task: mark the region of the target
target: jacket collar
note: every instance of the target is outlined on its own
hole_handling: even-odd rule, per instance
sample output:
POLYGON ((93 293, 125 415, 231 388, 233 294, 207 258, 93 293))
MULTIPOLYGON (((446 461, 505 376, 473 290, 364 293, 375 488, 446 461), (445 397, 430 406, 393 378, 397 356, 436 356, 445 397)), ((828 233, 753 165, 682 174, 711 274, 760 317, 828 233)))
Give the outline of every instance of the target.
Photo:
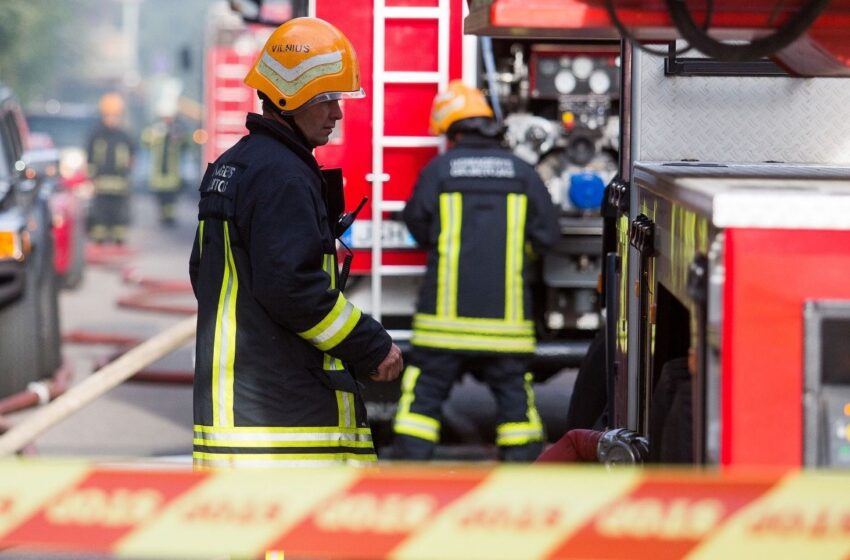
POLYGON ((304 142, 301 136, 282 124, 270 118, 264 117, 255 113, 248 113, 246 121, 246 126, 251 134, 259 134, 271 137, 277 140, 288 147, 291 151, 308 165, 320 178, 322 177, 318 163, 312 153, 312 151, 304 142))

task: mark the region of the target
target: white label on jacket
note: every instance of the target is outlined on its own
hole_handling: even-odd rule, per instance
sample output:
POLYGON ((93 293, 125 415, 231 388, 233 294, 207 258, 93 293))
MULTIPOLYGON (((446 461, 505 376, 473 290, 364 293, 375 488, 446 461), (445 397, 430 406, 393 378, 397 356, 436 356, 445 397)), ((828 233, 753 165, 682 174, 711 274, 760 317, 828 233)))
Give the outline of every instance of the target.
POLYGON ((222 194, 230 194, 230 187, 238 182, 238 178, 242 171, 240 168, 234 165, 222 164, 216 164, 208 183, 201 188, 202 192, 216 192, 222 194))
POLYGON ((497 157, 478 157, 476 158, 458 158, 450 161, 450 176, 455 177, 485 177, 512 178, 516 176, 513 163, 510 159, 497 157))

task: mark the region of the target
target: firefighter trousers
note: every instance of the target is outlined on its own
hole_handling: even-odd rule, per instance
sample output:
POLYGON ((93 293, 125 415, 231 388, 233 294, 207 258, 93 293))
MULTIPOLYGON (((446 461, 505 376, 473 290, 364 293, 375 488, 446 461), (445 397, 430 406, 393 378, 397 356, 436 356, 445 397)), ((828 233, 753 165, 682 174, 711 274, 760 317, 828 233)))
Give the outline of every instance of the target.
POLYGON ((159 207, 159 215, 160 223, 165 226, 172 226, 176 225, 176 207, 180 190, 160 190, 154 191, 159 207))
POLYGON ((405 460, 427 460, 432 458, 440 433, 443 406, 453 386, 465 372, 469 372, 488 386, 496 400, 497 408, 496 440, 500 460, 514 462, 533 462, 543 449, 544 435, 543 425, 536 407, 532 387, 532 374, 527 371, 527 359, 514 356, 469 354, 417 348, 414 352, 412 364, 406 368, 402 380, 402 393, 394 424, 393 458, 405 460))
POLYGON ((107 242, 122 243, 126 241, 130 221, 129 194, 98 193, 94 196, 89 214, 89 234, 92 240, 98 243, 107 242))

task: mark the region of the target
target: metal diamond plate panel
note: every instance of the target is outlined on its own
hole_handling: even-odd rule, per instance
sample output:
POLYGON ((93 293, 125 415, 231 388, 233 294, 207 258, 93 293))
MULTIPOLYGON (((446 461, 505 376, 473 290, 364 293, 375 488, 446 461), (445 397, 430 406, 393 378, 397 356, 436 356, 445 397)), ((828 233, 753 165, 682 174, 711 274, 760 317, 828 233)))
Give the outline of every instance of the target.
POLYGON ((635 52, 635 120, 634 153, 636 161, 676 161, 686 159, 705 161, 746 162, 778 161, 799 163, 850 164, 850 79, 833 78, 721 77, 668 77, 664 75, 663 59, 635 52))

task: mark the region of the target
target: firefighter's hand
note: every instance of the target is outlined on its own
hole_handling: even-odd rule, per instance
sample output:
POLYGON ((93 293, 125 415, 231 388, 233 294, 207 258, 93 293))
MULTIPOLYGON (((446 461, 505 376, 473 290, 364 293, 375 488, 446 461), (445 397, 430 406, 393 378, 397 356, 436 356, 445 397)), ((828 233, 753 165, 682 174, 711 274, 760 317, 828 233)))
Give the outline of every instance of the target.
POLYGON ((392 344, 389 352, 382 362, 378 365, 377 370, 369 376, 373 381, 384 382, 392 381, 398 378, 403 368, 403 363, 402 354, 397 345, 392 344))

